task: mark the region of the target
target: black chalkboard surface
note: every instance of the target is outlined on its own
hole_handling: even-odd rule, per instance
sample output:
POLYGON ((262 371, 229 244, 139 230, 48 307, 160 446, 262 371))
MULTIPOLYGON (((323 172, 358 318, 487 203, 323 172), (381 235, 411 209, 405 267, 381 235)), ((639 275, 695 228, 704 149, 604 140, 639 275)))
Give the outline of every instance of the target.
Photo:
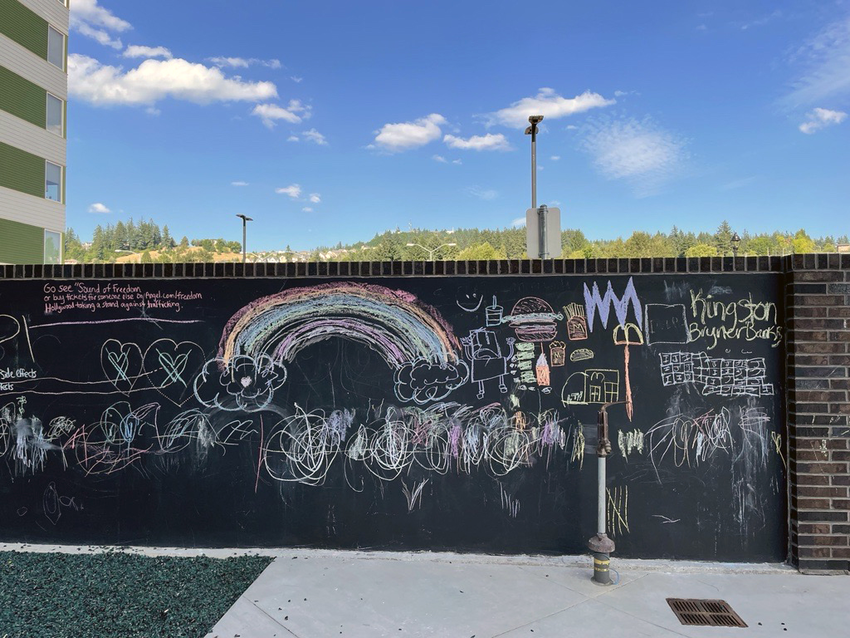
POLYGON ((352 280, 323 279, 4 281, 0 287, 0 534, 7 541, 214 546, 283 546, 581 553, 596 524, 596 413, 608 402, 612 444, 607 489, 608 531, 620 556, 749 561, 783 560, 786 549, 784 427, 782 404, 783 323, 779 277, 771 274, 712 275, 448 277, 352 280))

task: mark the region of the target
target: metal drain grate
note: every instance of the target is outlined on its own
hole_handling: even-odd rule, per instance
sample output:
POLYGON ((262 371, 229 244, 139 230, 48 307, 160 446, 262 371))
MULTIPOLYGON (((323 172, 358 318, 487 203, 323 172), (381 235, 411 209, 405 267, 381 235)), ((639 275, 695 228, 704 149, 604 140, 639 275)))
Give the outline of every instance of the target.
POLYGON ((697 626, 747 627, 746 623, 741 619, 728 603, 722 600, 688 599, 666 598, 667 602, 680 621, 682 625, 697 626))

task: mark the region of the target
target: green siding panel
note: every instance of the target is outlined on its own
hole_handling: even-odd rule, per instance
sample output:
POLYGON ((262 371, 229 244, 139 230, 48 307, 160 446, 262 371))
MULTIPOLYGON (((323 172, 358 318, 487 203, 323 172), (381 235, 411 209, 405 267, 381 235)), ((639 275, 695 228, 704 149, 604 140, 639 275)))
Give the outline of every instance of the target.
POLYGON ((5 68, 0 65, 0 109, 38 126, 42 128, 46 128, 46 90, 5 68))
POLYGON ((45 160, 42 158, 9 145, 0 142, 0 186, 15 190, 38 197, 45 198, 45 160))
POLYGON ((0 32, 42 58, 47 59, 48 39, 48 22, 16 0, 0 0, 0 32))
POLYGON ((44 229, 39 227, 25 224, 5 219, 0 219, 0 263, 24 264, 33 263, 43 263, 44 255, 44 229))

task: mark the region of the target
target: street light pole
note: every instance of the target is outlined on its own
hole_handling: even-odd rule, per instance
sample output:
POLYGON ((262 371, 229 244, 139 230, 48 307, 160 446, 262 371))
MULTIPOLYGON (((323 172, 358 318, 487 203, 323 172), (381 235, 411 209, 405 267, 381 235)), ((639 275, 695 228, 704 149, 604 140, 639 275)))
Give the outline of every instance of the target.
POLYGON ((417 247, 421 248, 429 253, 428 261, 434 261, 433 256, 435 252, 444 247, 450 247, 458 245, 454 242, 441 244, 435 248, 431 249, 424 246, 420 244, 407 242, 406 245, 408 247, 417 247))
POLYGON ((245 264, 246 262, 246 229, 248 221, 253 221, 253 219, 243 214, 236 214, 237 217, 242 219, 243 233, 243 240, 242 245, 243 251, 243 256, 242 263, 245 264))
POLYGON ((538 130, 537 125, 544 119, 544 115, 533 115, 528 118, 530 126, 526 128, 525 135, 531 135, 531 208, 537 209, 536 184, 536 137, 538 130))

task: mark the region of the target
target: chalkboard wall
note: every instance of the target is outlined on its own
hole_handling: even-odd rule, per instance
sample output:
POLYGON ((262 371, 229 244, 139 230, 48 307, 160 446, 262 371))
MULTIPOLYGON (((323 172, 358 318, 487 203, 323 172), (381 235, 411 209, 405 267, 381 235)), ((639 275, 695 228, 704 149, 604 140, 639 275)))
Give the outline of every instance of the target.
POLYGON ((0 282, 0 533, 6 541, 213 546, 272 546, 580 553, 596 530, 596 414, 609 401, 612 446, 607 487, 609 526, 619 556, 749 561, 782 560, 786 555, 785 431, 782 407, 783 335, 780 276, 773 274, 437 277, 369 279, 28 280, 0 282))

